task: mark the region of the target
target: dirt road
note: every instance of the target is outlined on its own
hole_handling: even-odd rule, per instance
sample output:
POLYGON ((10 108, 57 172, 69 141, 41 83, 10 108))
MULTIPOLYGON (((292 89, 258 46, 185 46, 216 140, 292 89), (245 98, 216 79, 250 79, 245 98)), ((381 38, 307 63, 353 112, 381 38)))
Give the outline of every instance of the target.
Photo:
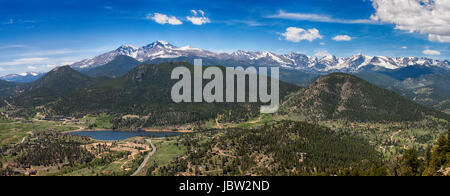
POLYGON ((151 156, 156 152, 156 148, 151 141, 151 139, 146 139, 147 142, 151 145, 152 149, 152 150, 147 156, 144 160, 139 167, 131 176, 135 176, 144 168, 148 161, 151 156))

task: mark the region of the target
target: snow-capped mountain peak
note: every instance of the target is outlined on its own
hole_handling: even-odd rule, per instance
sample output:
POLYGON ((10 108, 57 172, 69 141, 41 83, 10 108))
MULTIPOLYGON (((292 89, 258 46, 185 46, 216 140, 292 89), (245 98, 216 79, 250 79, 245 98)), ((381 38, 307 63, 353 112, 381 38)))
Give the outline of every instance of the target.
POLYGON ((176 47, 172 45, 167 42, 159 40, 159 41, 154 42, 143 47, 143 48, 148 49, 163 49, 167 48, 171 49, 176 47))
POLYGON ((343 58, 330 55, 320 57, 312 56, 308 56, 299 53, 281 54, 264 51, 248 51, 240 50, 230 53, 216 53, 189 46, 177 47, 165 41, 156 41, 140 48, 130 45, 123 45, 112 51, 93 58, 80 61, 70 66, 76 69, 81 69, 92 68, 103 65, 111 61, 116 57, 120 55, 124 55, 132 57, 142 62, 152 61, 158 59, 174 59, 182 57, 189 58, 209 58, 217 61, 217 64, 224 64, 232 62, 244 63, 248 65, 261 66, 278 66, 289 69, 294 69, 311 72, 331 72, 335 71, 350 72, 357 72, 367 68, 376 70, 383 69, 391 69, 391 70, 414 65, 431 66, 435 66, 450 69, 450 65, 449 61, 442 61, 425 58, 411 57, 397 57, 393 58, 384 56, 370 56, 359 54, 343 58))
POLYGON ((2 80, 13 82, 23 83, 32 82, 40 78, 40 77, 45 74, 34 72, 24 72, 26 73, 15 74, 11 74, 4 76, 0 77, 1 81, 2 80))
POLYGON ((27 76, 36 76, 40 74, 36 72, 25 72, 23 73, 17 74, 24 77, 27 76))
POLYGON ((138 50, 139 48, 135 46, 127 44, 123 45, 122 45, 117 49, 120 50, 118 49, 123 50, 138 50))
POLYGON ((75 63, 71 65, 72 68, 79 69, 88 69, 96 67, 101 66, 111 61, 116 57, 120 55, 124 55, 132 57, 142 62, 150 61, 156 59, 162 59, 177 58, 183 56, 194 56, 205 57, 215 55, 214 53, 197 48, 195 48, 188 46, 181 47, 179 48, 165 41, 159 40, 139 48, 131 45, 123 45, 115 50, 111 51, 90 59, 86 59, 75 63))

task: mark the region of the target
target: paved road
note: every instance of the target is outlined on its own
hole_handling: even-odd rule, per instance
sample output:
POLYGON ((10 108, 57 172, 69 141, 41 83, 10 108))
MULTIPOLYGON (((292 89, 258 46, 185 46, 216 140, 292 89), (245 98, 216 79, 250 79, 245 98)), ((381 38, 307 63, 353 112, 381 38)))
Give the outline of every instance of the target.
POLYGON ((156 148, 151 141, 151 139, 146 139, 146 141, 150 144, 152 148, 152 152, 150 152, 144 160, 139 167, 131 176, 135 176, 144 168, 148 161, 151 156, 156 152, 156 148))

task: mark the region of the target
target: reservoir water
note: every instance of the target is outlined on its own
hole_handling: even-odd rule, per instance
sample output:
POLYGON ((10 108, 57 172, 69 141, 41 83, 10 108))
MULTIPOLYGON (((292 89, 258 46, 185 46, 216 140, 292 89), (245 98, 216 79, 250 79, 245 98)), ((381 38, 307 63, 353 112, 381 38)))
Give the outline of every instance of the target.
POLYGON ((96 140, 108 141, 123 140, 130 138, 139 136, 155 138, 168 137, 176 136, 181 134, 183 133, 173 132, 145 132, 139 131, 141 132, 121 131, 113 131, 106 130, 104 131, 87 131, 71 132, 72 135, 86 136, 90 137, 96 140))

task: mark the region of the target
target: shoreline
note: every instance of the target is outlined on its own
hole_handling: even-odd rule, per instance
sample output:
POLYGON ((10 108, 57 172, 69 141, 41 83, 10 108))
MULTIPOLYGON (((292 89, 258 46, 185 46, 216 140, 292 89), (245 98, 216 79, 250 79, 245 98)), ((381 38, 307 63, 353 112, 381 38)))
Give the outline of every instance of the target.
POLYGON ((61 133, 67 133, 86 132, 90 132, 99 131, 97 132, 106 131, 104 132, 108 131, 127 132, 147 132, 152 133, 150 132, 157 133, 155 132, 166 133, 191 133, 194 131, 190 130, 176 130, 162 129, 146 128, 142 128, 141 131, 136 130, 124 129, 114 129, 116 130, 110 129, 81 129, 70 131, 65 131, 61 133))

